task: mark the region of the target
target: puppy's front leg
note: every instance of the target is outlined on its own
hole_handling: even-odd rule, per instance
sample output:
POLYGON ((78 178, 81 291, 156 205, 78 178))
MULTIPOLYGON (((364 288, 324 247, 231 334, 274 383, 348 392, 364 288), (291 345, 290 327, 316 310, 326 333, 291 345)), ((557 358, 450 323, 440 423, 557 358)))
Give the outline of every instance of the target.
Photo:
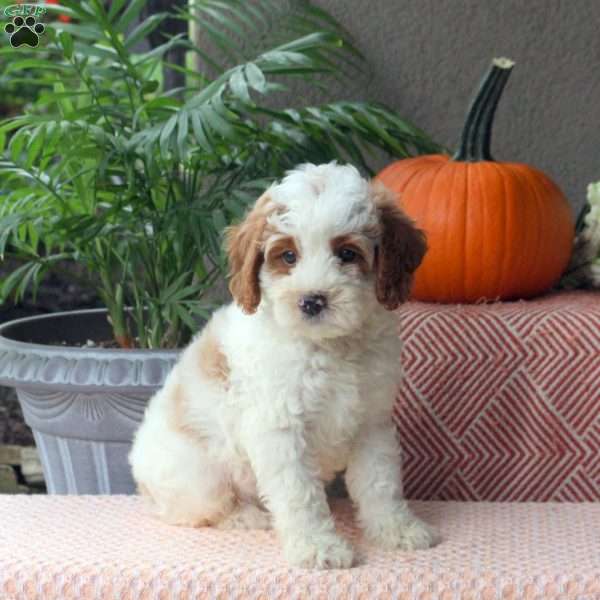
POLYGON ((301 430, 289 427, 252 434, 245 446, 258 483, 258 490, 272 513, 275 527, 283 543, 285 556, 292 565, 308 568, 346 568, 351 566, 353 558, 352 548, 345 540, 337 535, 315 459, 311 457, 301 430))
POLYGON ((349 493, 358 508, 358 516, 368 539, 385 548, 411 550, 428 548, 436 542, 437 536, 430 527, 415 517, 409 509, 402 492, 400 449, 396 439, 392 422, 367 425, 356 440, 349 458, 346 474, 346 482, 349 493))

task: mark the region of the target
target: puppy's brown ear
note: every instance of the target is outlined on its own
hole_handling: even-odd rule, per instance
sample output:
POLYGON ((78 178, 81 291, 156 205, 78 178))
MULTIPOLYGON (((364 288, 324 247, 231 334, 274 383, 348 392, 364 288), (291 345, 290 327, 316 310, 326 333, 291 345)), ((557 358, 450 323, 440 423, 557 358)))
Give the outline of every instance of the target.
POLYGON ((274 205, 266 192, 256 202, 253 208, 242 222, 225 230, 225 247, 228 254, 230 270, 229 274, 230 278, 229 288, 233 297, 246 313, 254 313, 259 305, 261 297, 259 281, 259 273, 264 260, 263 249, 264 235, 268 217, 274 210, 274 205))
POLYGON ((380 230, 380 242, 376 249, 375 264, 376 278, 375 282, 377 299, 387 310, 394 310, 409 297, 414 272, 421 262, 427 249, 426 238, 424 232, 416 227, 411 219, 398 207, 396 194, 379 182, 371 182, 371 197, 378 211, 380 230))

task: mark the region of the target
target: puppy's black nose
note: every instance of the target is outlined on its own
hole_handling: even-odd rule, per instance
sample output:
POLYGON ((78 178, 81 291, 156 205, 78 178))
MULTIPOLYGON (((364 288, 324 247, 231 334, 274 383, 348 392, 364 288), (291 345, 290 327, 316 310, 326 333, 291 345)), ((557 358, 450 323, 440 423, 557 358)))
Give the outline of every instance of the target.
POLYGON ((327 307, 327 300, 325 296, 318 294, 310 295, 304 296, 299 300, 298 304, 301 311, 307 315, 311 316, 315 316, 319 314, 323 310, 327 307))

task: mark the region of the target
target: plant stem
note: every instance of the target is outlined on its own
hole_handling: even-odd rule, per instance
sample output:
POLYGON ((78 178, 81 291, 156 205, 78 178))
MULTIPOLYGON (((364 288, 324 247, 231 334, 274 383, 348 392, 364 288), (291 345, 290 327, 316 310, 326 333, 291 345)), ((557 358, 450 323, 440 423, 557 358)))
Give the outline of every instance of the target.
POLYGON ((491 66, 482 81, 479 89, 470 106, 462 133, 459 148, 452 160, 469 162, 484 161, 493 161, 490 151, 492 129, 495 112, 506 83, 514 66, 514 62, 506 58, 495 58, 491 66))

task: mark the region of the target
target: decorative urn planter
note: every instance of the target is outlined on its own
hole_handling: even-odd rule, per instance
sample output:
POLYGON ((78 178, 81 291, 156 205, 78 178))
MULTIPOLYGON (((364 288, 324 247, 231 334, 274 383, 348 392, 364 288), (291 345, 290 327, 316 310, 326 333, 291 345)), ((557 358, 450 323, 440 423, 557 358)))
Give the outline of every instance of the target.
POLYGON ((39 316, 11 321, 0 326, 0 384, 15 388, 26 422, 32 429, 42 463, 48 491, 53 494, 128 494, 136 492, 127 459, 133 435, 142 419, 148 400, 162 385, 177 357, 178 350, 124 350, 85 346, 87 340, 112 340, 106 309, 95 309, 39 316))

